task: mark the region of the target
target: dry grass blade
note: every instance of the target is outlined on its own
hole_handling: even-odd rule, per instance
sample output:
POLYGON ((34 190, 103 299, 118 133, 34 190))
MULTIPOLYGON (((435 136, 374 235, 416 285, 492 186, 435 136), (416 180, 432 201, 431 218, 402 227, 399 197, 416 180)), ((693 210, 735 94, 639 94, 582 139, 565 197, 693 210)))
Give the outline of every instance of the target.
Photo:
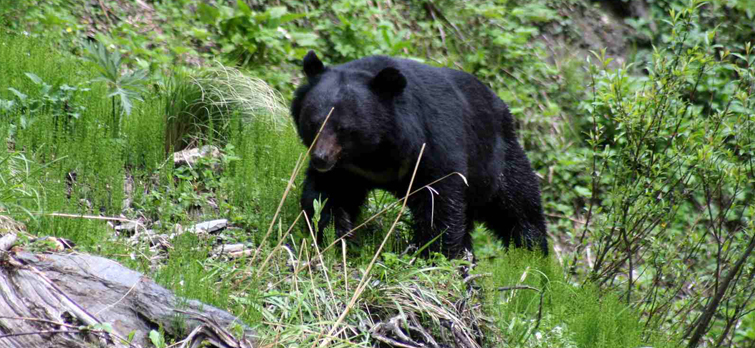
POLYGON ((421 191, 425 189, 429 188, 433 185, 452 176, 456 175, 460 177, 467 183, 466 177, 462 174, 458 172, 453 172, 442 177, 438 179, 411 192, 403 198, 400 199, 390 204, 380 211, 376 213, 367 219, 357 226, 353 228, 342 236, 335 239, 332 243, 322 250, 323 253, 327 252, 331 248, 341 241, 342 241, 349 236, 354 232, 363 227, 376 218, 397 206, 399 204, 403 204, 408 198, 421 191))
POLYGON ((327 267, 325 267, 325 263, 322 257, 322 253, 321 253, 317 244, 317 239, 313 230, 312 225, 305 211, 304 215, 307 226, 313 241, 313 244, 315 248, 315 252, 320 262, 324 277, 328 286, 329 291, 332 298, 336 298, 333 291, 333 288, 330 281, 330 277, 328 276, 327 267))
POLYGON ((288 118, 280 117, 287 114, 284 99, 279 92, 272 88, 262 79, 247 76, 237 69, 225 66, 219 63, 216 69, 211 70, 210 76, 201 77, 194 79, 198 85, 207 87, 207 94, 203 95, 212 105, 218 108, 226 108, 240 112, 243 117, 250 118, 257 118, 263 115, 268 117, 262 121, 278 126, 284 124, 288 118))
POLYGON ((300 219, 304 212, 302 211, 297 217, 283 236, 280 238, 278 243, 274 249, 269 253, 267 257, 259 268, 257 272, 257 277, 259 277, 265 269, 270 260, 276 253, 281 247, 286 238, 290 233, 296 225, 299 219, 300 219))
POLYGON ((332 336, 340 324, 345 318, 365 288, 371 271, 377 259, 380 255, 387 241, 394 231, 400 219, 405 208, 408 198, 412 191, 411 190, 426 144, 423 144, 418 157, 404 200, 397 216, 391 227, 381 243, 363 275, 361 280, 354 293, 349 303, 327 334, 328 337, 320 344, 320 347, 326 347, 332 340, 332 336))
MULTIPOLYGON (((457 175, 463 179, 466 184, 467 181, 463 174, 457 172, 453 172, 442 177, 409 193, 406 197, 392 203, 380 211, 367 219, 359 225, 353 228, 347 233, 337 238, 325 248, 319 251, 324 254, 337 244, 340 242, 345 243, 344 239, 373 220, 395 207, 399 204, 404 202, 407 198, 435 184, 452 176, 457 175)), ((308 265, 304 264, 295 269, 295 273, 302 271, 308 265)))
POLYGON ((258 247, 255 251, 254 255, 250 261, 250 264, 253 264, 260 250, 271 233, 286 199, 292 187, 294 181, 302 167, 304 160, 308 157, 311 150, 318 140, 320 134, 324 128, 333 112, 334 108, 332 108, 329 112, 310 146, 307 150, 304 156, 299 156, 286 188, 274 215, 270 225, 263 239, 258 247))
POLYGON ((263 122, 273 130, 290 125, 285 101, 278 91, 269 86, 265 81, 258 78, 247 76, 237 69, 217 63, 213 66, 191 74, 178 73, 169 80, 167 87, 169 96, 165 106, 166 123, 165 144, 166 155, 170 150, 177 151, 197 142, 197 138, 210 136, 209 132, 213 132, 213 138, 224 139, 231 120, 238 117, 246 123, 263 122))

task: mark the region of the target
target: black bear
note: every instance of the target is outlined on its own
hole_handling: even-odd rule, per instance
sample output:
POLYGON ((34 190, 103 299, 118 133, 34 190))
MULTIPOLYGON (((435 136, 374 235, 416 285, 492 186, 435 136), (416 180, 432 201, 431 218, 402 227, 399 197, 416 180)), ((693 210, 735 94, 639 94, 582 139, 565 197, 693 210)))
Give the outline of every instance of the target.
POLYGON ((517 247, 538 248, 547 256, 546 225, 542 210, 538 180, 522 148, 516 138, 514 120, 503 101, 480 81, 470 74, 452 69, 433 67, 410 60, 381 56, 373 56, 334 66, 325 66, 312 50, 303 58, 303 69, 307 79, 295 92, 291 110, 298 133, 306 146, 310 146, 332 108, 333 112, 312 149, 301 198, 302 207, 310 218, 314 212, 313 201, 319 199, 325 202, 320 221, 320 231, 332 221, 339 236, 350 231, 370 190, 380 188, 401 197, 406 193, 422 144, 427 144, 412 189, 421 187, 453 172, 461 173, 466 179, 453 175, 410 197, 406 205, 412 212, 415 245, 420 247, 443 234, 428 250, 441 251, 449 257, 458 257, 464 249, 472 250, 470 233, 475 221, 482 222, 508 245, 512 239, 517 247))

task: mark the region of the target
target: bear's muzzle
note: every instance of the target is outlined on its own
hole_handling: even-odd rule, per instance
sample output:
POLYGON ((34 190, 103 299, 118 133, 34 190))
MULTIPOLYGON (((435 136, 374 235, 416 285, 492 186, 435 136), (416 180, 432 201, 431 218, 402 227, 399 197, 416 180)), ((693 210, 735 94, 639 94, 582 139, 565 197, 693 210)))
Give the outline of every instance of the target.
POLYGON ((340 156, 341 150, 342 148, 338 142, 335 135, 330 132, 323 131, 318 138, 312 151, 310 161, 310 165, 319 172, 326 172, 332 169, 336 164, 340 156))

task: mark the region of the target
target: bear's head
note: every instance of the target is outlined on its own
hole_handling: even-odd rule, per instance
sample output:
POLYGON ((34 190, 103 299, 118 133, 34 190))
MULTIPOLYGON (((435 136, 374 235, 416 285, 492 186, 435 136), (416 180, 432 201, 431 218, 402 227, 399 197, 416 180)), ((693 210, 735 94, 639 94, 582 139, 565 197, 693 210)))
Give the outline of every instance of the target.
POLYGON ((303 70, 308 80, 299 87, 295 93, 291 112, 299 134, 305 145, 312 146, 310 165, 317 170, 325 173, 340 164, 349 163, 357 157, 368 155, 378 150, 383 140, 392 130, 396 122, 394 102, 402 93, 407 85, 406 77, 396 68, 391 65, 392 60, 385 57, 371 57, 339 66, 327 67, 323 64, 314 52, 310 51, 303 59, 303 70))

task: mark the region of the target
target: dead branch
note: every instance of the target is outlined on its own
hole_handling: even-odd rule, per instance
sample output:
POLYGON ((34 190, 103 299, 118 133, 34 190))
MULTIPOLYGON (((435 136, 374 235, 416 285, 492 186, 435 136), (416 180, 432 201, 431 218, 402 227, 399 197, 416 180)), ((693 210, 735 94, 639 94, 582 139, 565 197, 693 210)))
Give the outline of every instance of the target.
POLYGON ((242 326, 246 337, 251 337, 252 331, 229 313, 194 300, 180 299, 142 274, 124 267, 114 261, 100 257, 80 254, 34 254, 22 251, 6 253, 0 264, 0 347, 145 347, 151 345, 148 336, 150 331, 162 328, 165 335, 177 340, 187 336, 188 347, 197 347, 202 344, 208 347, 223 347, 252 348, 252 343, 245 339, 236 341, 224 328, 232 324, 242 326), (133 340, 129 343, 125 338, 133 332, 133 340), (179 308, 188 310, 180 313, 179 308))

